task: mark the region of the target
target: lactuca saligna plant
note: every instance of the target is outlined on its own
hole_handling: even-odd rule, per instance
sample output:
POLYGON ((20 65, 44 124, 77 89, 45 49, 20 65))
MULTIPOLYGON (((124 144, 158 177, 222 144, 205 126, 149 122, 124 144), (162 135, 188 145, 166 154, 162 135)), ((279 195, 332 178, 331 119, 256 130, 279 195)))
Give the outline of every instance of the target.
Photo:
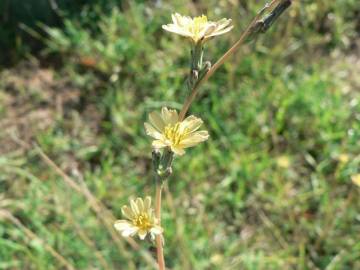
POLYGON ((143 240, 149 235, 151 239, 156 241, 158 266, 160 270, 165 270, 165 263, 163 251, 164 240, 163 235, 164 230, 161 226, 161 199, 163 184, 172 173, 172 165, 175 157, 179 157, 185 154, 185 149, 193 147, 209 138, 208 132, 204 130, 199 130, 203 123, 201 119, 192 115, 185 117, 189 108, 196 96, 200 85, 210 77, 242 44, 253 39, 257 34, 266 32, 273 23, 291 4, 291 0, 274 0, 265 5, 257 14, 234 45, 213 65, 208 61, 203 62, 205 43, 214 37, 222 35, 231 31, 233 27, 231 19, 223 19, 216 21, 209 21, 205 15, 193 18, 176 13, 172 15, 172 23, 162 26, 164 30, 186 37, 189 41, 191 49, 190 68, 187 83, 189 94, 180 112, 165 107, 159 112, 155 111, 149 114, 149 122, 144 124, 146 133, 154 139, 152 143, 152 159, 155 177, 156 188, 155 203, 155 209, 151 207, 151 198, 130 200, 130 207, 122 206, 122 213, 126 220, 117 220, 113 226, 125 237, 137 235, 143 240))

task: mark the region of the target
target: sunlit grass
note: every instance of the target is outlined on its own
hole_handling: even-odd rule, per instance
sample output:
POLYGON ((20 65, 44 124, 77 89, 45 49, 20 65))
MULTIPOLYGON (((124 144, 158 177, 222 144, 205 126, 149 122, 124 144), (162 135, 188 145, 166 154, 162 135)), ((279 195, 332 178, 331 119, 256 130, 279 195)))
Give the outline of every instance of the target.
MULTIPOLYGON (((190 109, 193 115, 201 114, 211 139, 190 151, 192 156, 187 155, 176 161, 169 193, 165 192, 162 223, 166 229, 166 255, 170 269, 359 269, 359 191, 350 178, 359 173, 360 157, 359 94, 356 90, 356 78, 341 74, 355 68, 331 52, 349 48, 355 32, 355 20, 351 15, 355 5, 353 1, 303 1, 304 10, 298 2, 288 15, 279 21, 268 37, 262 37, 239 52, 244 56, 240 63, 235 56, 200 90, 198 102, 190 109), (317 19, 322 15, 329 19, 323 24, 317 19)), ((52 109, 55 115, 49 127, 31 136, 58 166, 81 186, 83 180, 91 192, 116 218, 121 215, 121 206, 127 203, 129 194, 152 193, 148 171, 151 161, 149 141, 142 126, 149 112, 165 106, 181 109, 181 102, 186 96, 184 81, 188 66, 185 40, 162 34, 161 27, 172 10, 188 14, 188 6, 178 0, 160 7, 133 4, 99 17, 98 26, 91 32, 81 18, 69 18, 63 30, 52 30, 46 50, 62 61, 62 68, 55 71, 55 84, 63 85, 64 78, 70 86, 80 91, 80 97, 60 110, 52 109)), ((26 138, 21 132, 10 137, 1 134, 1 139, 16 144, 17 148, 0 156, 0 209, 8 211, 77 269, 152 269, 139 252, 133 252, 129 244, 122 242, 120 250, 106 227, 82 193, 75 192, 41 157, 34 146, 24 147, 19 140, 26 138)), ((34 239, 8 219, 4 218, 0 220, 0 269, 61 269, 61 264, 38 240, 34 239)), ((236 26, 234 34, 214 45, 209 45, 210 55, 214 55, 214 60, 227 48, 258 7, 251 4, 242 6, 229 1, 216 1, 217 8, 209 9, 209 16, 215 18, 221 15, 232 18, 236 26)), ((46 88, 35 100, 27 97, 21 89, 19 95, 36 109, 47 105, 46 88)), ((206 13, 206 7, 216 7, 213 1, 190 11, 195 14, 206 13)), ((6 76, 1 76, 1 87, 6 88, 9 84, 6 76)), ((12 93, 7 91, 0 100, 3 105, 12 93)), ((7 116, 6 110, 0 108, 1 115, 7 116)))

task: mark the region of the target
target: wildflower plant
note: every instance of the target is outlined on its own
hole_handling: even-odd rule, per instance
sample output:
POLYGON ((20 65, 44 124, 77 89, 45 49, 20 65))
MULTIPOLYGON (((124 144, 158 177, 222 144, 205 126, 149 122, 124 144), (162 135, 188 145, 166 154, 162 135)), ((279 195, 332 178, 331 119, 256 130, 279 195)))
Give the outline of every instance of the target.
POLYGON ((154 171, 156 187, 155 202, 155 208, 151 208, 151 199, 148 195, 145 199, 130 200, 130 206, 122 206, 122 214, 125 219, 116 221, 114 227, 125 237, 137 235, 142 241, 149 235, 151 240, 155 240, 157 251, 158 266, 160 270, 165 270, 165 263, 163 251, 165 229, 161 227, 161 200, 163 184, 172 175, 172 165, 175 157, 179 157, 185 154, 186 149, 208 140, 210 134, 205 130, 200 130, 203 123, 202 119, 192 115, 185 117, 198 92, 199 86, 209 78, 242 44, 253 39, 257 34, 266 32, 277 18, 291 5, 291 0, 273 0, 262 8, 248 26, 235 44, 213 65, 208 61, 203 62, 204 48, 206 42, 213 38, 230 32, 233 28, 231 19, 221 19, 217 21, 209 21, 205 15, 193 18, 176 13, 172 15, 172 23, 161 26, 164 30, 184 37, 190 40, 190 66, 187 84, 189 94, 179 114, 176 110, 164 107, 159 111, 151 112, 148 117, 148 122, 144 123, 146 134, 154 139, 152 143, 152 160, 154 171))

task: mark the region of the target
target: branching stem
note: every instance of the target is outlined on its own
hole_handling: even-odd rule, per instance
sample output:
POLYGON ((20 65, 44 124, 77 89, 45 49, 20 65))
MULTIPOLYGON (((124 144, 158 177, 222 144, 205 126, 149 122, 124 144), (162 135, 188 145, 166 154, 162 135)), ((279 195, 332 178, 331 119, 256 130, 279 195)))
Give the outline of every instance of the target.
MULTIPOLYGON (((287 8, 291 4, 291 0, 274 0, 264 6, 257 14, 240 37, 238 41, 226 52, 222 55, 214 65, 210 68, 206 74, 197 81, 191 90, 190 94, 185 101, 185 102, 179 115, 179 120, 182 121, 195 98, 198 92, 200 85, 209 79, 213 74, 232 54, 236 52, 239 48, 253 33, 254 26, 258 23, 260 19, 264 14, 266 12, 273 9, 275 6, 288 4, 287 8)), ((279 16, 274 16, 274 20, 279 16)), ((280 14, 284 11, 282 10, 280 14)))

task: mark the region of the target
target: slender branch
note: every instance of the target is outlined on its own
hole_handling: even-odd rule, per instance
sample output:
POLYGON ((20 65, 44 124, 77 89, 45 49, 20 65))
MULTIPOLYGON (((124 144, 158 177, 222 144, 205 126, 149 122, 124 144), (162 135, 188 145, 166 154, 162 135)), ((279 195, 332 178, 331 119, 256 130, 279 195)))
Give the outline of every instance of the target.
POLYGON ((156 202, 155 211, 155 215, 158 220, 159 223, 161 223, 161 210, 162 194, 162 188, 161 184, 157 184, 156 189, 156 202))
MULTIPOLYGON (((172 168, 171 168, 174 156, 172 152, 169 148, 165 148, 162 154, 159 151, 155 150, 152 153, 152 159, 153 167, 155 175, 156 191, 155 212, 155 216, 158 222, 158 225, 161 226, 161 214, 162 194, 162 190, 164 182, 168 179, 172 172, 172 168)), ((157 235, 156 238, 157 257, 159 270, 165 270, 165 262, 163 248, 163 235, 157 235)))
MULTIPOLYGON (((158 262, 159 270, 165 270, 165 263, 163 251, 163 244, 162 235, 157 235, 156 237, 157 257, 158 262)), ((158 183, 156 185, 156 203, 155 214, 158 221, 158 225, 161 226, 161 212, 162 188, 162 184, 158 183)))
POLYGON ((265 5, 257 14, 247 27, 236 43, 226 52, 218 60, 208 71, 203 77, 198 80, 192 89, 190 94, 187 98, 185 102, 179 115, 180 121, 183 120, 191 104, 194 100, 198 92, 199 87, 212 76, 215 71, 234 53, 238 50, 241 45, 253 34, 258 32, 254 32, 256 26, 261 22, 262 22, 264 26, 263 31, 266 31, 271 25, 283 12, 286 8, 290 6, 292 0, 274 0, 265 5), (276 7, 280 7, 278 11, 274 14, 265 18, 266 21, 260 19, 263 14, 268 11, 276 7))

